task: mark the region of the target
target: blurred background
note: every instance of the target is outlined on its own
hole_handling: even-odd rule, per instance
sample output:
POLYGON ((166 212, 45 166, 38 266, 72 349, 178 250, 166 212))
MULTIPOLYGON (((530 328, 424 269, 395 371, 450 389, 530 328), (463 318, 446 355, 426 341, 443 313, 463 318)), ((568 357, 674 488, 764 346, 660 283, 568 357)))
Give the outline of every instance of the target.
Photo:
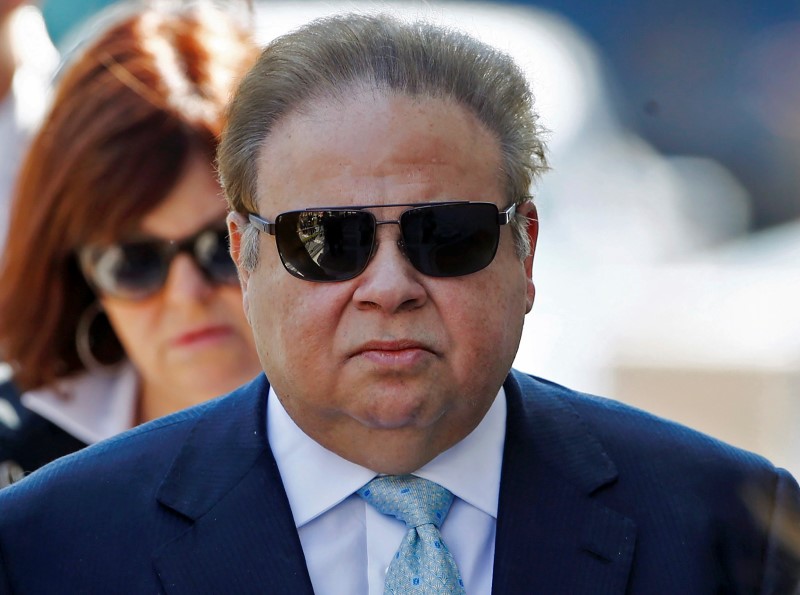
MULTIPOLYGON (((484 2, 274 2, 263 0, 255 2, 255 26, 264 41, 316 16, 347 9, 362 11, 382 8, 410 17, 421 16, 465 29, 513 54, 529 75, 543 123, 547 128, 552 169, 535 188, 542 234, 534 267, 537 296, 515 365, 521 369, 585 391, 607 395, 672 418, 759 453, 800 475, 800 314, 800 3, 747 0, 546 0, 514 3, 484 2)), ((68 53, 106 0, 43 0, 40 5, 49 34, 62 53, 68 53)))

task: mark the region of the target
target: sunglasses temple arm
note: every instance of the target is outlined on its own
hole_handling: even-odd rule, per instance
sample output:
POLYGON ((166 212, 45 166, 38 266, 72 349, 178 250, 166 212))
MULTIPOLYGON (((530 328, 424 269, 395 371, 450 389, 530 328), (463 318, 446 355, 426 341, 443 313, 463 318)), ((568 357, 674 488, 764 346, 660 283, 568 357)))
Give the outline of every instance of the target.
POLYGON ((517 204, 512 204, 506 209, 498 213, 498 223, 501 225, 506 225, 515 217, 517 204))
POLYGON ((250 223, 260 231, 274 236, 276 233, 276 224, 268 221, 253 213, 249 213, 248 216, 250 223))

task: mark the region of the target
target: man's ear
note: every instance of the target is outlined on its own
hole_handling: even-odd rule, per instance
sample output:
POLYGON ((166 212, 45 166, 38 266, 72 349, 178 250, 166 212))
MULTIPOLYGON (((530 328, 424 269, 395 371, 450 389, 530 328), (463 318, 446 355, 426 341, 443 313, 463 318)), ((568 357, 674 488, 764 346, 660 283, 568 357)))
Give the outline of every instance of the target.
POLYGON ((248 312, 247 290, 250 274, 242 262, 242 236, 247 226, 247 222, 244 216, 240 213, 231 211, 227 214, 226 221, 229 235, 230 247, 230 254, 237 268, 238 274, 243 296, 243 303, 246 316, 248 312))
POLYGON ((530 252, 523 262, 526 275, 527 289, 526 287, 527 301, 527 307, 526 312, 530 312, 534 303, 535 293, 535 287, 532 278, 532 267, 537 245, 539 229, 538 212, 534 204, 529 202, 524 204, 519 207, 518 212, 524 215, 527 219, 526 231, 530 244, 530 252))

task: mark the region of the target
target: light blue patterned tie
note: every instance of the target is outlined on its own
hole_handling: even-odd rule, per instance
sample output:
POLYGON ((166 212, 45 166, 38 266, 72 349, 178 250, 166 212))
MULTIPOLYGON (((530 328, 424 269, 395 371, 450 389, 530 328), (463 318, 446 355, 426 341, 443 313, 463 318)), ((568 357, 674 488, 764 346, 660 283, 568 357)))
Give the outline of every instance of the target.
POLYGON ((463 583, 455 561, 442 540, 439 528, 444 521, 453 500, 453 494, 436 483, 410 475, 376 477, 356 493, 383 514, 393 516, 404 522, 409 529, 391 563, 387 572, 384 591, 385 595, 428 594, 465 594, 463 583))

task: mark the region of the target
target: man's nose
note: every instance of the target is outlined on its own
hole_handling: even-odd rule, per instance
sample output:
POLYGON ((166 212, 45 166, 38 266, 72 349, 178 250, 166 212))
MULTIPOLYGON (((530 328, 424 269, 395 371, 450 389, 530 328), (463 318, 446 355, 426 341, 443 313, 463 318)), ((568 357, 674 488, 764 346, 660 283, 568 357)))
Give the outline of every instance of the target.
POLYGON ((421 281, 421 274, 410 263, 401 249, 399 228, 395 225, 379 225, 377 232, 377 245, 371 260, 363 273, 356 278, 357 285, 353 298, 358 307, 366 309, 378 309, 388 314, 420 307, 427 301, 427 289, 421 281))

